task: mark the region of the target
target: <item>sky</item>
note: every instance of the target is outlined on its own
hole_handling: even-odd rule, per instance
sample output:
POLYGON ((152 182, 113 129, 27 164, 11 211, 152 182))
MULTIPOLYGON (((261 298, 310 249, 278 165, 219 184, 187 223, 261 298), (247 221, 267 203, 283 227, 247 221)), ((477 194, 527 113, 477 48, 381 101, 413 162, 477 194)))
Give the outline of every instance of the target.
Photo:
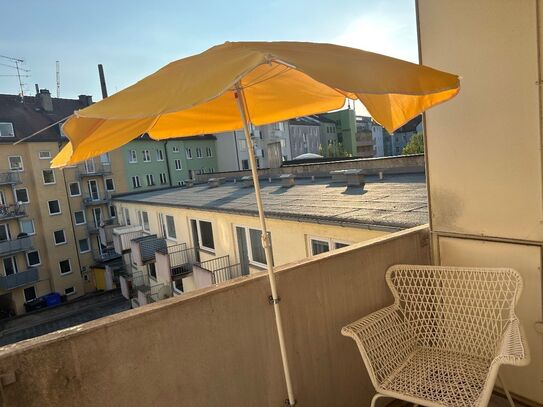
MULTIPOLYGON (((161 68, 169 62, 203 51, 212 46, 228 41, 264 41, 285 40, 335 43, 381 53, 414 62, 418 61, 415 8, 414 0, 337 0, 333 2, 297 0, 231 0, 213 1, 159 0, 149 1, 133 0, 53 1, 18 0, 2 2, 2 23, 0 27, 0 54, 25 60, 24 67, 30 70, 28 78, 22 78, 26 84, 25 94, 33 96, 36 82, 56 96, 56 60, 60 61, 60 97, 75 98, 81 94, 92 95, 95 102, 102 98, 96 64, 103 63, 109 95, 119 91, 161 68)), ((0 93, 17 94, 19 89, 17 77, 5 76, 16 73, 13 69, 0 65, 0 93)), ((10 61, 0 57, 0 64, 10 65, 10 61)))

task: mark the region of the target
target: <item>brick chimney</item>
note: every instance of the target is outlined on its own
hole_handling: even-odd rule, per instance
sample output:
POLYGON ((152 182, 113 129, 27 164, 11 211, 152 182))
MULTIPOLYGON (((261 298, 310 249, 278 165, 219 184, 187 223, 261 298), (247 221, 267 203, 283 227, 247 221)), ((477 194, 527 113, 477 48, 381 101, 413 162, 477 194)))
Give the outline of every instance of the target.
POLYGON ((80 104, 82 107, 86 107, 90 106, 93 102, 92 100, 92 96, 88 95, 80 95, 78 96, 80 104))
POLYGON ((39 102, 40 108, 47 112, 52 112, 53 110, 53 105, 51 95, 49 90, 45 89, 40 89, 38 95, 37 95, 39 102))

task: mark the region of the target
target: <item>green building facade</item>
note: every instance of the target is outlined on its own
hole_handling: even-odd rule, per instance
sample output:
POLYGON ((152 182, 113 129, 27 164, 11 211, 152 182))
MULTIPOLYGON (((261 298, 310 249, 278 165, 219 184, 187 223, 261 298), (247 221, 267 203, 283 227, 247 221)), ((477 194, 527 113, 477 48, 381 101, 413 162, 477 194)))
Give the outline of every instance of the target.
POLYGON ((322 114, 322 116, 332 120, 336 123, 337 139, 338 143, 341 143, 346 153, 352 156, 357 156, 356 133, 356 115, 355 110, 350 108, 334 112, 322 114))

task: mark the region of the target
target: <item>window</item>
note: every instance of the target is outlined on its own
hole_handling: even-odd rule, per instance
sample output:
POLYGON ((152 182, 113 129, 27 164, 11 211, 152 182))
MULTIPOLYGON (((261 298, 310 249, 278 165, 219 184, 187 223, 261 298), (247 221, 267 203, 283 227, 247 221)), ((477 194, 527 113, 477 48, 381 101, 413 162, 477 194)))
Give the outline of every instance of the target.
POLYGON ((105 187, 107 191, 114 191, 115 189, 114 181, 113 178, 106 178, 105 181, 105 187))
POLYGON ((28 235, 34 235, 35 233, 35 229, 33 220, 21 220, 20 223, 21 232, 24 233, 26 233, 28 235))
POLYGON ((241 151, 247 151, 247 145, 246 140, 238 140, 238 144, 240 152, 241 151))
POLYGON ((28 302, 36 298, 37 298, 36 291, 34 286, 29 286, 31 287, 24 288, 23 292, 24 296, 25 302, 28 302))
POLYGON ((4 122, 0 122, 0 137, 15 137, 13 126, 13 124, 12 123, 4 122))
POLYGON ((123 213, 125 224, 126 225, 128 226, 131 225, 130 216, 128 208, 123 208, 123 213))
POLYGON ((110 218, 116 218, 116 209, 114 205, 109 205, 108 210, 109 208, 109 212, 110 218))
POLYGON ((22 157, 20 156, 9 156, 8 158, 10 170, 15 171, 23 171, 23 164, 22 157))
POLYGON ((149 276, 155 279, 157 278, 156 271, 155 263, 149 263, 147 266, 147 271, 149 276))
POLYGON ((156 160, 159 161, 164 161, 163 151, 164 150, 158 149, 156 151, 156 160))
POLYGON ((165 217, 166 223, 166 237, 170 239, 176 239, 176 234, 174 217, 170 215, 166 215, 165 217))
POLYGON ((149 162, 151 161, 150 154, 149 150, 144 150, 142 151, 143 161, 145 162, 149 162))
POLYGON ((23 203, 27 203, 31 202, 29 200, 28 190, 25 188, 15 189, 15 193, 17 201, 18 202, 23 203))
POLYGON ((203 157, 202 153, 202 149, 199 147, 197 147, 196 150, 196 156, 197 158, 201 158, 203 157))
POLYGON ((80 186, 79 182, 73 182, 69 184, 69 192, 71 197, 78 196, 82 195, 81 194, 80 186))
POLYGON ((66 242, 66 237, 63 229, 55 231, 54 232, 54 237, 55 245, 59 245, 67 243, 66 242))
POLYGON ((85 253, 90 252, 90 243, 88 238, 86 238, 78 240, 78 244, 80 253, 85 253))
POLYGON ((192 156, 192 152, 191 148, 185 148, 186 156, 187 159, 191 159, 193 158, 192 156))
POLYGON ((70 261, 71 260, 67 259, 59 262, 60 274, 63 275, 68 274, 72 272, 71 267, 70 261))
POLYGON ((75 224, 77 225, 81 225, 86 223, 86 219, 85 212, 83 211, 76 211, 75 213, 74 211, 74 216, 75 224))
POLYGON ((149 232, 150 232, 150 228, 149 221, 148 213, 145 211, 141 211, 140 214, 140 221, 144 231, 149 232))
MULTIPOLYGON (((238 246, 241 244, 239 240, 242 236, 243 244, 247 246, 245 249, 247 253, 246 255, 249 263, 260 267, 264 267, 267 263, 265 255, 265 251, 262 246, 262 242, 261 237, 262 234, 261 230, 247 227, 237 226, 236 234, 238 235, 238 246)), ((268 234, 271 244, 271 234, 269 231, 268 234)))
POLYGON ((167 178, 166 173, 160 173, 160 184, 162 185, 167 184, 167 178))
POLYGON ((182 170, 182 164, 180 159, 175 159, 174 164, 175 162, 175 169, 178 171, 182 170))
POLYGON ((9 257, 4 257, 2 260, 5 275, 7 276, 12 275, 18 273, 18 268, 16 258, 13 256, 9 257))
POLYGON ((179 153, 180 151, 179 147, 175 146, 173 147, 172 148, 172 152, 175 153, 179 153))
POLYGON ((31 267, 39 266, 41 263, 41 261, 39 253, 37 250, 32 251, 26 252, 27 262, 28 266, 31 267))
POLYGON ((243 160, 242 161, 242 169, 244 170, 248 170, 249 168, 249 160, 245 159, 243 160))
POLYGON ((348 246, 349 243, 342 242, 331 239, 326 238, 314 237, 309 237, 309 251, 311 256, 313 256, 333 250, 348 246))
POLYGON ((139 176, 132 176, 132 180, 133 188, 137 188, 141 187, 141 185, 140 181, 139 176))
POLYGON ((75 288, 72 286, 67 288, 64 291, 65 295, 68 296, 75 294, 76 292, 75 288))
POLYGON ((213 157, 213 152, 211 147, 206 147, 206 157, 213 157))
POLYGON ((212 251, 215 249, 213 235, 212 223, 208 221, 198 220, 193 220, 191 221, 196 227, 196 229, 198 244, 200 248, 212 251))
POLYGON ((147 184, 148 186, 152 186, 155 185, 154 178, 153 174, 147 174, 146 176, 147 184))
POLYGON ((50 200, 52 201, 48 201, 49 214, 52 215, 56 215, 61 214, 60 204, 58 200, 50 200))
POLYGON ((128 162, 131 163, 137 163, 137 154, 136 150, 129 150, 128 155, 129 153, 129 158, 128 162))
POLYGON ((106 165, 110 165, 111 163, 109 155, 109 153, 104 153, 100 155, 100 160, 101 164, 106 165))
POLYGON ((47 159, 51 159, 51 152, 49 151, 39 151, 39 159, 43 160, 47 159))
POLYGON ((277 122, 273 124, 273 130, 282 131, 284 130, 283 122, 277 122))

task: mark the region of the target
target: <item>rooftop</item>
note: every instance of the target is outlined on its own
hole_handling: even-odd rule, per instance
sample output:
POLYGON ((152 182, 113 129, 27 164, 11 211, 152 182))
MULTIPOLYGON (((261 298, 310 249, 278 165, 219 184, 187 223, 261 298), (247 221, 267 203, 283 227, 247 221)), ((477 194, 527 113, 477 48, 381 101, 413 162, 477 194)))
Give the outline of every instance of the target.
MULTIPOLYGON (((346 187, 345 183, 331 183, 331 178, 316 178, 314 182, 309 178, 296 178, 296 185, 290 188, 283 188, 278 180, 261 180, 262 196, 267 217, 273 218, 291 218, 297 220, 326 223, 337 223, 364 228, 377 228, 397 230, 425 224, 428 220, 427 193, 424 173, 388 175, 381 181, 377 176, 367 176, 365 188, 346 187)), ((179 207, 231 213, 258 215, 253 188, 243 187, 242 183, 230 181, 212 189, 205 183, 189 188, 172 188, 141 193, 129 194, 115 198, 116 201, 135 202, 154 205, 179 207)))

